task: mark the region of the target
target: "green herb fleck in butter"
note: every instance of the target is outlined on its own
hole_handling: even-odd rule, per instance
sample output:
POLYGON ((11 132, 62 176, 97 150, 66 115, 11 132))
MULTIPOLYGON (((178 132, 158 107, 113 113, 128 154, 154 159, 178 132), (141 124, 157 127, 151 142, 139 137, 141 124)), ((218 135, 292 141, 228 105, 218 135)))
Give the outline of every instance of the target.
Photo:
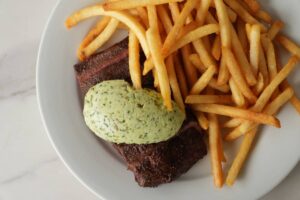
POLYGON ((138 144, 144 144, 155 143, 167 140, 176 134, 180 128, 185 118, 184 114, 173 101, 173 111, 169 112, 163 104, 162 98, 160 94, 152 90, 146 89, 135 90, 126 82, 122 80, 113 80, 111 81, 105 81, 96 85, 89 90, 85 97, 83 114, 87 125, 96 135, 107 141, 115 143, 138 144))

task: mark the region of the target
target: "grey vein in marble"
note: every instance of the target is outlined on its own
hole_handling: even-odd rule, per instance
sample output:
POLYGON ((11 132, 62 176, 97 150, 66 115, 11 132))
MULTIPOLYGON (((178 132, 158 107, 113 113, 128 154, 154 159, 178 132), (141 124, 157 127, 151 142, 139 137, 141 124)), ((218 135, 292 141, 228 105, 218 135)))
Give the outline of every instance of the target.
POLYGON ((54 163, 59 161, 58 157, 54 157, 56 158, 50 158, 52 159, 45 160, 39 163, 35 166, 20 173, 9 178, 8 178, 1 180, 0 181, 0 185, 4 185, 14 183, 14 182, 24 178, 25 177, 26 177, 33 174, 35 171, 41 168, 46 165, 54 163))

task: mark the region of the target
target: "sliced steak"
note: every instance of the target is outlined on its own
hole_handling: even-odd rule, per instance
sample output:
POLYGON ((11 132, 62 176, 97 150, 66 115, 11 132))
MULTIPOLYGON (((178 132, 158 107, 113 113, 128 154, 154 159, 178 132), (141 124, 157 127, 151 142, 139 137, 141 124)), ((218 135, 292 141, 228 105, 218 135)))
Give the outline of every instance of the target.
MULTIPOLYGON (((91 87, 103 81, 108 80, 113 80, 122 79, 131 82, 129 70, 128 65, 128 38, 125 39, 104 51, 98 53, 92 56, 84 62, 79 63, 74 66, 76 73, 76 77, 83 97, 89 89, 91 87)), ((142 81, 144 86, 149 87, 153 87, 153 78, 149 72, 149 75, 143 77, 142 81)), ((145 58, 142 54, 141 59, 142 64, 145 58)))
MULTIPOLYGON (((187 111, 187 118, 176 136, 167 141, 153 144, 138 145, 128 144, 113 144, 113 145, 123 158, 127 164, 129 170, 133 171, 136 180, 140 186, 149 187, 153 187, 163 183, 168 183, 187 171, 200 159, 207 154, 206 146, 203 139, 203 135, 195 119, 189 111, 187 111)), ((82 63, 75 65, 76 76, 82 95, 85 95, 89 88, 103 81, 121 79, 131 82, 128 65, 128 37, 122 41, 109 48, 106 50, 96 54, 82 63)), ((153 79, 151 75, 143 78, 142 82, 144 87, 153 88, 153 79)), ((143 62, 144 58, 142 58, 141 62, 143 62)))
POLYGON ((190 121, 185 122, 182 127, 177 136, 167 141, 154 144, 138 145, 118 144, 114 144, 114 146, 118 151, 126 162, 129 170, 133 172, 136 180, 140 186, 147 187, 153 187, 163 183, 168 183, 187 171, 200 159, 206 155, 206 146, 203 140, 203 136, 196 121, 190 121))

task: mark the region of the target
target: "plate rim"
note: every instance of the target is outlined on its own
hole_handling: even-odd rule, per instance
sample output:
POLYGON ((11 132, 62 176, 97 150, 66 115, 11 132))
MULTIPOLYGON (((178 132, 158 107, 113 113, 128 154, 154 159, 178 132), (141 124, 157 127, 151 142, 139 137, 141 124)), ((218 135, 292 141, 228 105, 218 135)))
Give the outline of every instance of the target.
MULTIPOLYGON (((104 200, 107 199, 99 193, 91 186, 85 181, 80 176, 72 167, 66 160, 62 154, 59 150, 54 140, 53 139, 51 132, 46 121, 41 100, 40 87, 40 82, 41 82, 39 74, 40 74, 40 69, 42 64, 41 57, 41 53, 43 49, 47 31, 49 27, 49 25, 55 14, 56 10, 58 7, 64 0, 57 0, 50 13, 44 26, 43 31, 41 36, 38 50, 36 66, 36 74, 35 72, 36 78, 36 82, 35 80, 36 88, 36 95, 39 112, 41 117, 42 123, 46 131, 47 137, 48 137, 51 144, 56 153, 64 165, 73 176, 86 188, 93 194, 97 197, 104 200)), ((269 193, 274 189, 287 177, 300 161, 300 155, 298 161, 295 161, 295 163, 291 163, 290 168, 279 178, 277 182, 273 182, 269 188, 265 190, 265 192, 258 196, 258 200, 262 198, 269 193)))

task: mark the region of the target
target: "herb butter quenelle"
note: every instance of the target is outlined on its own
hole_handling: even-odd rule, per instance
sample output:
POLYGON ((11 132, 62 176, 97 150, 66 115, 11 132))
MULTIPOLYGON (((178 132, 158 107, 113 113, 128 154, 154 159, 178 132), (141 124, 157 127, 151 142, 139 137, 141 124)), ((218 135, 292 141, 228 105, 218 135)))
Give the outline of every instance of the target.
POLYGON ((167 140, 175 135, 180 128, 185 118, 184 114, 180 109, 175 102, 172 102, 173 106, 173 111, 168 111, 165 107, 161 95, 154 90, 146 89, 141 89, 137 90, 131 87, 126 81, 120 80, 111 80, 102 82, 89 89, 85 97, 83 114, 87 125, 96 135, 107 141, 115 143, 138 144, 145 144, 156 143, 167 140))

